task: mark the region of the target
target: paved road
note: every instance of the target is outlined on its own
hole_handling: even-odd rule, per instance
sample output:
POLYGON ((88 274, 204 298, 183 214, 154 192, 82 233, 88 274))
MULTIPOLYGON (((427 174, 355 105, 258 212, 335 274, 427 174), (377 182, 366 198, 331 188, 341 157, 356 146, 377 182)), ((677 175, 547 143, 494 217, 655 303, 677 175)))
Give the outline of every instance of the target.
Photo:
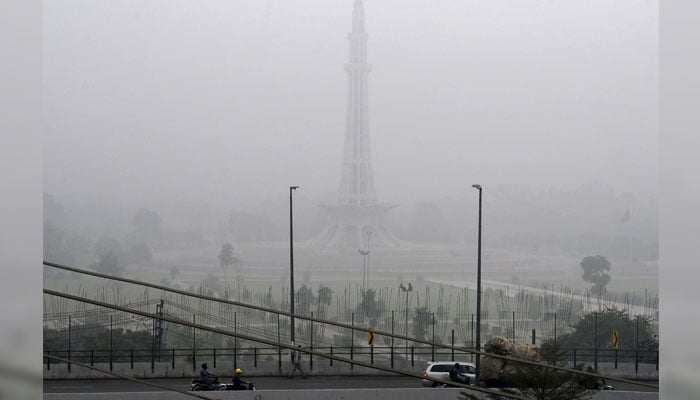
MULTIPOLYGON (((254 377, 250 379, 258 389, 340 389, 363 388, 416 388, 423 387, 418 379, 405 377, 368 376, 338 377, 317 376, 306 379, 297 378, 292 379, 277 377, 254 377)), ((102 392, 129 392, 162 391, 160 389, 124 380, 45 380, 44 385, 44 393, 79 393, 102 392)), ((178 390, 187 390, 189 386, 189 379, 151 379, 150 382, 178 390)), ((658 391, 654 389, 624 383, 610 382, 617 390, 636 391, 658 391)), ((658 382, 648 382, 646 383, 658 384, 658 382)))

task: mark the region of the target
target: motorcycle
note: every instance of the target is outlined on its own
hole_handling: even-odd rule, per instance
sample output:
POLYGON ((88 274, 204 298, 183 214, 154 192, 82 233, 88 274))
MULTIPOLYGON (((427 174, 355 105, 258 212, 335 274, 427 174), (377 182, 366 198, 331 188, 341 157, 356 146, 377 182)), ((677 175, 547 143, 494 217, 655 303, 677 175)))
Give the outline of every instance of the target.
POLYGON ((190 391, 219 391, 242 390, 256 390, 255 385, 251 382, 243 382, 239 388, 234 388, 234 385, 231 383, 227 383, 229 384, 219 382, 219 377, 216 377, 213 381, 209 382, 205 382, 200 379, 196 378, 190 381, 190 391))
POLYGON ((222 386, 219 382, 219 378, 215 377, 213 381, 204 381, 198 378, 195 378, 190 381, 190 391, 216 391, 221 390, 221 386, 222 386))
POLYGON ((251 390, 255 391, 256 389, 255 385, 251 382, 243 382, 239 388, 234 388, 233 384, 223 384, 221 385, 219 390, 251 390))

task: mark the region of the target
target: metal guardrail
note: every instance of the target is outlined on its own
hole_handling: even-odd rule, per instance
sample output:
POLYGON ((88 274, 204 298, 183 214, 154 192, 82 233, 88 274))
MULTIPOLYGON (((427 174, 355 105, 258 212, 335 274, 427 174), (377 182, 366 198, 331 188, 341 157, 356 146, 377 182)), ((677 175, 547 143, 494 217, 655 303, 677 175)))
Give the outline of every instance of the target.
MULTIPOLYGON (((256 369, 260 361, 270 361, 276 358, 281 368, 285 356, 290 353, 277 347, 260 346, 262 347, 230 348, 172 348, 155 351, 151 348, 145 349, 93 349, 87 350, 45 349, 44 354, 57 356, 68 360, 80 362, 93 366, 99 363, 108 363, 111 371, 113 363, 129 363, 132 370, 135 363, 149 362, 154 369, 156 364, 167 363, 174 369, 176 363, 191 362, 193 370, 197 370, 197 360, 211 360, 214 368, 221 362, 232 363, 236 369, 238 362, 252 363, 256 369)), ((374 365, 376 359, 384 363, 388 361, 393 366, 395 359, 404 359, 410 362, 411 367, 432 361, 452 361, 469 362, 473 361, 473 355, 454 351, 441 351, 429 348, 411 346, 407 354, 404 347, 380 346, 318 346, 310 349, 333 355, 362 359, 374 365)), ((621 364, 635 364, 636 372, 640 364, 653 364, 658 369, 659 362, 658 351, 640 350, 618 350, 583 348, 563 349, 564 359, 574 364, 585 363, 593 364, 596 369, 598 363, 614 363, 614 370, 621 364)), ((315 362, 327 362, 333 367, 333 360, 308 354, 309 370, 313 370, 315 362)), ((47 371, 51 369, 52 363, 51 358, 44 357, 47 371)))

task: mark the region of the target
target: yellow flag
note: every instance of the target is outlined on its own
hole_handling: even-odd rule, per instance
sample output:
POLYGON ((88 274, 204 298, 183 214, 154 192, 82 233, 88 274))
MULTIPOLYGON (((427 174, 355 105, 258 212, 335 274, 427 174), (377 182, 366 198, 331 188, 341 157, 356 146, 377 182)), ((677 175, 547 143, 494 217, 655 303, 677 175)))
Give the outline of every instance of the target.
POLYGON ((614 330, 612 336, 612 345, 617 351, 619 348, 619 334, 617 330, 614 330))

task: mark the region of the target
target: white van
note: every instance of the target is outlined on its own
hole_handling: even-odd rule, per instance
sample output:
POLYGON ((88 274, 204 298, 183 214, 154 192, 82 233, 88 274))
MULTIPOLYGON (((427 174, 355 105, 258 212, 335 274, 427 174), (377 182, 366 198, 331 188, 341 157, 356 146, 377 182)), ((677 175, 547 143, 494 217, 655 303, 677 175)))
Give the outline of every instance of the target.
MULTIPOLYGON (((460 367, 460 374, 467 377, 467 384, 473 384, 476 378, 475 373, 476 372, 475 365, 471 363, 451 361, 437 361, 435 362, 429 362, 423 374, 424 377, 428 377, 446 380, 449 380, 449 373, 452 369, 455 363, 459 363, 460 367)), ((440 384, 426 379, 422 379, 423 386, 428 387, 437 387, 442 385, 440 384)))

